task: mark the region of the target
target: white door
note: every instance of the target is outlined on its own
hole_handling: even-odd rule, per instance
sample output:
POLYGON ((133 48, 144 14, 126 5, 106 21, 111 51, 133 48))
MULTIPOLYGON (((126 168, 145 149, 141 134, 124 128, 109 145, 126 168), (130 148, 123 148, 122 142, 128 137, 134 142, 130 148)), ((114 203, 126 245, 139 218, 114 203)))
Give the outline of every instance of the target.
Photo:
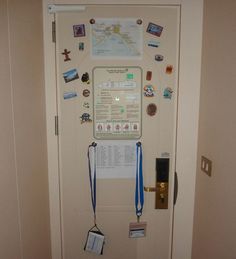
POLYGON ((102 257, 106 259, 170 259, 172 235, 173 200, 175 163, 176 116, 178 91, 178 52, 180 17, 179 6, 156 6, 88 5, 83 12, 64 12, 56 13, 56 48, 59 131, 59 161, 61 212, 62 248, 64 259, 95 258, 97 254, 83 250, 88 231, 94 224, 90 192, 88 161, 87 155, 88 147, 92 142, 97 142, 97 191, 96 214, 97 224, 105 236, 105 243, 102 257), (135 161, 136 157, 135 148, 137 142, 141 142, 143 151, 143 171, 144 187, 159 187, 157 196, 154 192, 145 192, 143 212, 140 221, 146 223, 146 234, 142 237, 130 237, 129 224, 137 221, 135 210, 135 161), (156 165, 160 161, 166 161, 169 166, 168 173, 164 180, 157 176, 156 165), (167 191, 161 197, 160 186, 156 186, 156 180, 163 182, 168 178, 167 191))

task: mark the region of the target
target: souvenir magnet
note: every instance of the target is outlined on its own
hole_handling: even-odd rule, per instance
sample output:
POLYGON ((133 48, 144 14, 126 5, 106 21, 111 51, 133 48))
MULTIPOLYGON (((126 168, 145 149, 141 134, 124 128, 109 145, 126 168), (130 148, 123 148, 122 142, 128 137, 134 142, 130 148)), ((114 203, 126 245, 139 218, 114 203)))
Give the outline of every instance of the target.
POLYGON ((166 74, 171 74, 173 71, 173 66, 172 65, 168 65, 166 68, 166 74))
POLYGON ((146 110, 148 115, 150 116, 154 116, 156 114, 157 108, 156 104, 152 103, 147 106, 147 110, 146 110))
POLYGON ((90 83, 89 80, 89 76, 88 72, 87 72, 83 74, 81 78, 81 81, 88 84, 90 83))
POLYGON ((151 85, 148 85, 144 86, 144 96, 147 97, 153 97, 154 95, 154 87, 151 85))
POLYGON ((172 97, 173 90, 169 87, 165 88, 163 95, 165 99, 171 99, 172 97))
POLYGON ((75 37, 81 37, 85 36, 85 25, 83 24, 79 24, 81 25, 73 25, 74 38, 75 37))
POLYGON ((151 47, 155 47, 155 48, 159 47, 160 43, 160 42, 154 40, 150 40, 149 42, 148 40, 148 46, 151 47))
POLYGON ((87 89, 83 90, 83 96, 85 97, 89 97, 90 93, 91 92, 87 89))
POLYGON ((81 120, 81 124, 85 122, 91 122, 92 121, 90 117, 90 114, 86 113, 83 113, 81 117, 80 116, 81 120))
POLYGON ((89 108, 90 106, 88 102, 84 102, 83 105, 84 108, 89 108))
POLYGON ((161 26, 150 22, 148 25, 147 29, 146 31, 151 34, 156 36, 160 37, 163 30, 163 27, 161 26))
POLYGON ((152 71, 147 71, 146 76, 146 80, 149 81, 152 79, 152 71))
POLYGON ((79 78, 78 74, 77 69, 72 69, 68 71, 64 73, 63 74, 63 78, 64 76, 65 83, 67 83, 74 80, 79 78))
POLYGON ((155 60, 159 62, 163 61, 164 57, 162 55, 158 54, 156 55, 155 56, 155 60))
POLYGON ((67 49, 64 49, 64 52, 60 54, 65 55, 64 59, 65 63, 66 61, 70 61, 71 60, 69 56, 69 55, 71 52, 72 51, 68 51, 67 49))
POLYGON ((83 51, 84 49, 84 42, 79 42, 79 51, 83 51))
POLYGON ((70 99, 76 97, 77 97, 77 93, 75 92, 66 92, 63 94, 63 98, 66 99, 70 99))

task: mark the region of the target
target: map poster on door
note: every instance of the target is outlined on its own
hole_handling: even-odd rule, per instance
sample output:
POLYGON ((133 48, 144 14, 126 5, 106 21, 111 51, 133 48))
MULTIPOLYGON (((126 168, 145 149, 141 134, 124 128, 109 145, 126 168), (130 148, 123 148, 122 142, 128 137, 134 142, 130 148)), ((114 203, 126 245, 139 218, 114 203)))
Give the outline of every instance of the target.
POLYGON ((141 131, 142 129, 141 120, 142 100, 141 102, 142 90, 142 69, 139 67, 95 67, 93 71, 94 104, 94 137, 97 139, 137 139, 141 137, 141 131))

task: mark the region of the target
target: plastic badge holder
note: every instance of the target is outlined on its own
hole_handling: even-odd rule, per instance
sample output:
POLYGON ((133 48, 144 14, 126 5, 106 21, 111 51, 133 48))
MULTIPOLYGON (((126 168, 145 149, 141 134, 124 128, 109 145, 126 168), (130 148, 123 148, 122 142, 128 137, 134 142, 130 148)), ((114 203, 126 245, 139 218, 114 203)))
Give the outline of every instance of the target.
POLYGON ((84 249, 86 251, 90 252, 100 255, 104 254, 103 253, 103 248, 105 240, 105 236, 103 234, 98 228, 98 230, 94 230, 90 229, 88 233, 86 243, 84 249))

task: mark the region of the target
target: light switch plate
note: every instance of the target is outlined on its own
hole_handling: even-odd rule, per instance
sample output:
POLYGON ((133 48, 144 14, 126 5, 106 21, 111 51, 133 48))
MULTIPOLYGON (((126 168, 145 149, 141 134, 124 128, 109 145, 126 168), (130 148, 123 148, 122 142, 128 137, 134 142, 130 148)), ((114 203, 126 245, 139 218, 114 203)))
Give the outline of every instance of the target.
POLYGON ((212 161, 205 157, 206 156, 201 156, 201 170, 207 174, 207 175, 211 177, 212 171, 212 161))

